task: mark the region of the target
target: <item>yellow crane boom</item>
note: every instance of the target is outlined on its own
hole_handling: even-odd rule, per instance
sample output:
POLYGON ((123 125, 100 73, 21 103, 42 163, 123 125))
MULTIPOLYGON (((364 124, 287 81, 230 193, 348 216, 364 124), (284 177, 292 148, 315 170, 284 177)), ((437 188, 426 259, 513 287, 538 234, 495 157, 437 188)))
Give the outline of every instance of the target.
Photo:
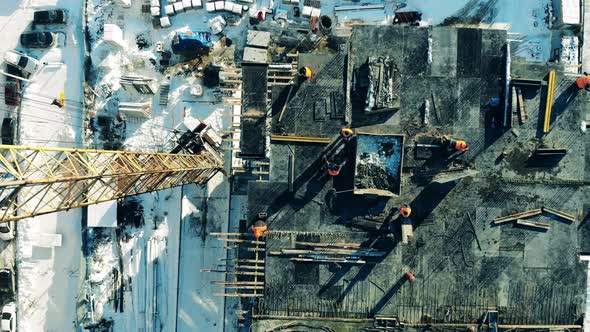
POLYGON ((223 169, 223 158, 215 150, 208 148, 195 155, 78 149, 0 145, 0 223, 89 205, 130 196, 192 183, 205 183, 215 174, 223 169))

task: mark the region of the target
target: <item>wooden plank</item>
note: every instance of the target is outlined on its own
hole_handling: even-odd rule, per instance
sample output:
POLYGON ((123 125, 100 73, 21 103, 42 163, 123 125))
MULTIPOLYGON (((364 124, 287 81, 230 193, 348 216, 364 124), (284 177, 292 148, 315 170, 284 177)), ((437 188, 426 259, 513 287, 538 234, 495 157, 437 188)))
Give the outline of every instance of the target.
POLYGON ((230 293, 226 294, 222 293, 217 293, 213 294, 216 296, 233 297, 263 297, 263 294, 250 294, 234 293, 230 293))
POLYGON ((331 247, 350 248, 358 248, 362 245, 361 244, 353 243, 317 243, 311 242, 295 241, 296 244, 312 246, 319 247, 331 247))
POLYGON ((528 217, 540 214, 542 213, 542 209, 535 209, 527 211, 526 211, 506 216, 502 217, 495 218, 493 223, 497 225, 505 223, 516 220, 522 218, 528 217))
POLYGON ((231 284, 231 285, 235 284, 252 285, 257 285, 265 283, 262 281, 258 282, 250 281, 233 281, 235 282, 229 281, 212 281, 209 283, 214 284, 231 284))
POLYGON ((367 262, 363 260, 341 260, 321 259, 300 258, 291 258, 288 260, 293 261, 303 262, 318 263, 333 263, 354 264, 364 264, 367 262))
POLYGON ((518 106, 519 124, 523 124, 526 122, 527 118, 526 110, 525 109, 524 100, 521 89, 515 88, 515 89, 517 93, 518 106))
POLYGON ((233 267, 238 269, 253 270, 264 270, 264 266, 257 266, 239 265, 234 265, 220 264, 219 267, 233 267))
POLYGON ((265 242, 263 241, 247 240, 243 239, 239 239, 221 238, 217 238, 216 240, 228 242, 248 243, 257 244, 265 244, 265 242))
POLYGON ((522 219, 517 219, 516 222, 517 225, 519 225, 536 228, 545 230, 549 230, 550 228, 550 224, 546 223, 536 222, 531 221, 522 219))
POLYGON ((221 258, 220 261, 235 261, 239 263, 251 263, 264 264, 265 260, 244 259, 230 258, 221 258))
POLYGON ((264 289, 264 286, 262 285, 258 286, 246 285, 239 286, 241 285, 225 285, 224 288, 227 289, 264 289))
POLYGON ((260 272, 244 271, 231 271, 225 270, 207 269, 202 269, 199 271, 204 272, 223 273, 227 274, 246 275, 264 276, 264 273, 260 272))
POLYGON ((547 207, 542 207, 543 211, 557 216, 570 221, 572 222, 576 222, 577 221, 576 217, 570 214, 554 209, 547 207))
POLYGON ((265 249, 263 248, 246 248, 247 251, 257 252, 258 251, 265 251, 265 249))
POLYGON ((241 236, 246 234, 248 233, 241 233, 223 232, 212 232, 208 234, 210 235, 219 236, 227 236, 231 235, 236 236, 241 236))
MULTIPOLYGON (((329 251, 324 249, 318 250, 308 250, 286 249, 281 249, 279 254, 288 255, 334 255, 357 256, 369 256, 376 257, 383 256, 386 252, 372 251, 374 252, 360 251, 329 251)), ((272 252, 268 254, 275 253, 272 252)))
POLYGON ((518 104, 517 93, 517 88, 513 86, 511 89, 511 113, 517 113, 518 104))

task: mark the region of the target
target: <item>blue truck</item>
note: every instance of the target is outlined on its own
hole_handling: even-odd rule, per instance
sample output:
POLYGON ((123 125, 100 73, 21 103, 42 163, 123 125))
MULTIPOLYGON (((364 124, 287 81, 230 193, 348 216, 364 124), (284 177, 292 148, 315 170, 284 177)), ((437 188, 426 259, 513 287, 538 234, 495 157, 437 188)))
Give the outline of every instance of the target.
POLYGON ((175 35, 172 40, 171 44, 172 50, 175 54, 194 53, 205 51, 209 48, 213 46, 211 39, 211 32, 196 32, 188 31, 186 32, 180 32, 175 35))

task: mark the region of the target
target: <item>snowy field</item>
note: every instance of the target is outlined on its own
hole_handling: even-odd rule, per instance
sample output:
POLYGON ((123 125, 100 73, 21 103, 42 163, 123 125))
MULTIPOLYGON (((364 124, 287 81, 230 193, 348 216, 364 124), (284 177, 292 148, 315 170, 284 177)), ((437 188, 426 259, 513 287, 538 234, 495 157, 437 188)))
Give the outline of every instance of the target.
POLYGON ((196 331, 230 331, 230 325, 224 330, 224 298, 220 296, 214 296, 215 293, 222 293, 224 289, 216 285, 211 285, 210 280, 224 280, 223 274, 207 273, 199 272, 200 268, 215 268, 224 262, 219 259, 226 258, 224 242, 218 241, 213 237, 206 235, 211 232, 223 232, 227 231, 229 215, 229 203, 228 199, 229 187, 227 182, 219 173, 203 189, 196 186, 185 186, 183 201, 183 220, 180 265, 179 304, 177 322, 177 331, 181 332, 196 331))
MULTIPOLYGON (((223 291, 210 284, 210 280, 221 280, 224 276, 199 272, 204 268, 210 268, 221 263, 220 259, 226 257, 223 244, 210 238, 207 233, 228 230, 229 184, 223 174, 217 174, 203 189, 194 185, 140 196, 144 210, 145 225, 132 231, 127 242, 120 245, 123 259, 123 276, 129 283, 124 292, 124 311, 114 309, 111 291, 112 275, 100 272, 118 266, 116 251, 111 243, 100 246, 91 257, 90 278, 94 300, 100 310, 93 312, 93 320, 112 319, 114 331, 224 331, 224 297, 213 295, 223 291)), ((156 42, 161 41, 167 50, 175 30, 207 31, 207 19, 215 15, 205 15, 195 20, 195 10, 172 17, 173 28, 154 30, 148 16, 137 15, 140 11, 138 1, 127 10, 100 0, 91 0, 88 9, 88 23, 92 42, 93 86, 109 85, 114 92, 109 98, 97 97, 95 109, 98 115, 111 115, 118 102, 147 102, 152 106, 150 119, 128 118, 127 123, 127 138, 124 144, 126 150, 164 151, 169 131, 184 121, 202 120, 218 131, 229 125, 229 118, 221 116, 229 111, 216 98, 215 92, 206 88, 203 97, 195 98, 188 93, 193 84, 201 83, 200 78, 172 75, 168 77, 156 70, 149 62, 155 55, 156 42), (140 75, 154 79, 157 86, 164 82, 170 83, 168 105, 162 107, 158 101, 159 95, 141 95, 120 89, 119 78, 125 75, 140 75), (104 43, 101 26, 106 23, 115 23, 123 29, 124 46, 120 46, 104 43), (136 44, 136 35, 141 35, 148 41, 149 47, 140 50, 136 44)), ((215 61, 226 61, 223 55, 215 61)))

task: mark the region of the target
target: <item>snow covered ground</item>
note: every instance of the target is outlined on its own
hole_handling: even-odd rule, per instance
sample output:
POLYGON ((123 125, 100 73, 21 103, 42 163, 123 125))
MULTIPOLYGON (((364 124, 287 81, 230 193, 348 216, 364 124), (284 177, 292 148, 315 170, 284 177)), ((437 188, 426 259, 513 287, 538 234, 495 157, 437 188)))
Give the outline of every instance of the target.
MULTIPOLYGON (((79 317, 78 306, 89 286, 96 305, 93 314, 95 320, 102 318, 112 319, 115 331, 161 330, 166 331, 227 331, 235 328, 235 316, 231 312, 237 301, 213 295, 223 292, 222 288, 211 284, 211 280, 224 280, 223 274, 203 273, 199 269, 217 267, 226 256, 225 244, 207 235, 211 232, 231 230, 245 216, 245 196, 233 197, 230 209, 228 180, 219 173, 204 189, 193 185, 139 196, 144 210, 145 225, 130 232, 128 238, 117 245, 114 231, 110 232, 111 240, 97 245, 88 265, 89 276, 85 276, 86 266, 80 250, 82 245, 80 221, 82 217, 81 209, 24 220, 18 224, 17 248, 19 331, 50 331, 73 330, 79 317), (122 259, 124 311, 115 308, 113 299, 115 291, 113 269, 119 267, 119 255, 122 259), (62 246, 53 248, 36 247, 33 239, 41 234, 62 234, 62 246)), ((150 102, 153 115, 148 119, 128 118, 126 150, 163 151, 170 130, 185 120, 201 119, 217 130, 229 128, 231 108, 218 103, 219 92, 208 88, 202 97, 191 96, 189 92, 193 85, 202 83, 201 78, 190 75, 164 75, 151 66, 157 42, 162 42, 167 50, 176 30, 208 31, 207 22, 219 13, 207 13, 205 9, 192 10, 171 17, 172 28, 153 29, 149 15, 139 14, 141 1, 134 1, 132 8, 124 9, 105 0, 88 0, 90 36, 94 42, 91 55, 95 73, 94 88, 106 83, 115 91, 111 99, 97 98, 98 115, 113 115, 118 102, 150 102), (158 104, 158 95, 140 95, 119 90, 119 78, 123 75, 141 75, 155 79, 158 84, 168 80, 170 84, 169 102, 165 108, 158 104), (103 23, 115 23, 122 28, 126 47, 118 47, 101 41, 103 23), (145 49, 138 49, 136 37, 141 35, 149 42, 145 49)), ((21 109, 20 144, 70 147, 81 145, 83 131, 82 94, 83 38, 81 31, 83 0, 0 0, 0 33, 3 37, 0 52, 17 47, 20 33, 28 29, 33 9, 53 6, 68 8, 71 22, 66 28, 51 27, 65 32, 59 48, 29 52, 47 63, 26 88, 21 109), (66 101, 64 109, 49 105, 53 99, 63 97, 66 101)), ((509 31, 519 33, 524 40, 517 49, 518 54, 530 60, 545 61, 550 57, 552 35, 544 21, 544 8, 551 0, 505 0, 489 1, 447 0, 407 0, 398 2, 423 12, 423 20, 431 25, 441 24, 448 16, 478 16, 480 6, 466 7, 471 4, 494 4, 483 13, 481 21, 487 23, 510 23, 509 31)), ((341 14, 342 19, 362 18, 373 23, 384 22, 393 12, 389 2, 386 9, 365 14, 341 14)), ((235 20, 225 31, 236 45, 245 35, 245 19, 234 16, 235 20)), ((234 49, 218 47, 212 62, 230 65, 234 49)), ((337 0, 322 1, 322 13, 331 14, 337 0)), ((16 110, 2 105, 2 116, 16 116, 16 110)), ((291 8, 278 1, 274 5, 283 9, 291 8)))
POLYGON ((222 174, 218 174, 203 189, 196 186, 186 186, 184 191, 183 204, 183 222, 181 238, 180 274, 177 331, 224 331, 224 298, 213 294, 223 293, 223 288, 218 285, 210 284, 211 280, 225 280, 223 274, 199 272, 200 268, 224 269, 218 265, 225 263, 219 259, 226 258, 226 250, 222 247, 227 244, 207 235, 212 232, 227 232, 229 213, 229 186, 222 174))
MULTIPOLYGON (((124 287, 124 311, 115 309, 113 298, 113 273, 102 273, 118 267, 116 245, 110 242, 99 245, 89 259, 91 292, 98 309, 93 314, 95 320, 112 319, 114 331, 160 330, 165 331, 223 331, 224 298, 213 294, 223 291, 210 285, 209 280, 224 278, 222 276, 203 273, 199 270, 221 263, 218 259, 226 257, 223 244, 208 238, 207 233, 214 231, 225 231, 227 227, 229 199, 229 183, 222 174, 218 174, 202 189, 194 185, 184 186, 182 198, 180 188, 138 196, 144 209, 145 226, 126 229, 126 240, 121 242, 123 280, 130 280, 124 287)), ((207 31, 207 18, 215 17, 203 9, 180 14, 171 18, 174 27, 167 29, 153 29, 149 15, 140 15, 140 2, 135 2, 131 8, 125 9, 101 0, 89 0, 88 19, 92 45, 93 76, 91 85, 100 92, 100 86, 109 85, 114 92, 111 97, 101 96, 96 100, 96 114, 102 116, 114 116, 118 102, 147 102, 152 106, 150 119, 128 118, 124 146, 126 150, 164 151, 169 131, 184 121, 202 120, 219 131, 229 124, 229 118, 221 115, 229 111, 220 103, 215 91, 206 88, 203 97, 195 98, 189 92, 192 85, 201 83, 201 78, 190 75, 163 75, 150 63, 155 57, 156 42, 161 41, 166 49, 170 49, 170 42, 175 30, 207 31), (120 89, 119 78, 125 75, 140 75, 154 79, 156 86, 167 81, 171 86, 167 106, 159 105, 159 95, 141 95, 120 89), (123 29, 124 48, 103 42, 102 26, 106 23, 115 23, 123 29), (135 40, 139 34, 149 45, 143 49, 138 48, 135 40)), ((231 49, 226 55, 216 57, 213 61, 222 62, 233 57, 231 49)), ((233 34, 240 33, 235 28, 233 34)))
POLYGON ((518 44, 516 54, 524 58, 528 61, 548 61, 551 55, 552 36, 549 26, 545 21, 547 15, 546 10, 551 4, 551 0, 481 0, 477 1, 469 0, 450 0, 446 1, 430 0, 406 0, 407 8, 415 8, 423 13, 422 19, 430 25, 442 24, 448 17, 455 17, 464 21, 470 17, 485 24, 491 24, 495 23, 498 28, 506 27, 510 33, 516 33, 513 38, 522 38, 523 42, 518 44))
MULTIPOLYGON (((0 6, 0 32, 3 41, 0 45, 0 55, 8 49, 18 48, 19 35, 30 28, 33 10, 50 6, 59 6, 70 11, 69 23, 67 27, 51 27, 51 31, 63 31, 67 37, 60 33, 60 46, 47 50, 26 51, 30 54, 50 64, 42 68, 25 88, 20 109, 20 143, 30 145, 73 147, 80 144, 79 136, 82 114, 81 106, 82 64, 82 2, 78 0, 24 0, 20 1, 1 1, 0 6), (62 109, 49 105, 53 99, 62 97, 62 93, 67 105, 62 109)), ((80 231, 81 209, 23 220, 18 223, 16 262, 18 293, 17 297, 18 309, 18 330, 23 331, 55 331, 74 328, 76 319, 76 307, 81 278, 84 270, 81 258, 81 235, 80 231), (36 246, 33 239, 44 234, 61 234, 63 246, 51 248, 36 246)), ((16 118, 16 109, 8 109, 7 114, 16 118)))

